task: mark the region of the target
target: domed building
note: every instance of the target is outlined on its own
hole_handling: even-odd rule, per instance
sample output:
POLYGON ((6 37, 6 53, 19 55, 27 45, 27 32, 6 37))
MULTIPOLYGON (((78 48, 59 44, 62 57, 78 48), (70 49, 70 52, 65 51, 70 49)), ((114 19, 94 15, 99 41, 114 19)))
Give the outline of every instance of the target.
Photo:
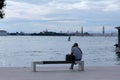
POLYGON ((0 36, 6 36, 7 35, 7 31, 3 30, 0 30, 0 36))

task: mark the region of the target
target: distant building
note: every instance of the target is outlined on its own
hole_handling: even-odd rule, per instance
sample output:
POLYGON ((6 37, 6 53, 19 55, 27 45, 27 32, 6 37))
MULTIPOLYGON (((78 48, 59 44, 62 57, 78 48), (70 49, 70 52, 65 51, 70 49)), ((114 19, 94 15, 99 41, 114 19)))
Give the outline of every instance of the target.
POLYGON ((7 31, 3 30, 0 30, 0 36, 6 36, 7 35, 7 31))

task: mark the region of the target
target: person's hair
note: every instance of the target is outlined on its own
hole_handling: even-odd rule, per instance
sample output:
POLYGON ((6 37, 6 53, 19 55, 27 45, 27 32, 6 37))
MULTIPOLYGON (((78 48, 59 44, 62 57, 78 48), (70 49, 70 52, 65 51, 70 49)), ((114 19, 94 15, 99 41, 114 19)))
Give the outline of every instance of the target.
POLYGON ((78 47, 78 43, 74 43, 73 47, 78 47))

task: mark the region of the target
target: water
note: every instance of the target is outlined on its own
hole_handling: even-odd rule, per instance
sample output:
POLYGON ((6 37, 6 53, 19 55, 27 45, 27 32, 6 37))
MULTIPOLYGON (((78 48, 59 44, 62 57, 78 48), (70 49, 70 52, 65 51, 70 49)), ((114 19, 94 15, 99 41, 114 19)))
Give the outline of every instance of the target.
POLYGON ((83 60, 85 61, 85 65, 88 66, 109 66, 118 65, 120 62, 116 55, 115 54, 114 50, 114 46, 113 46, 116 42, 117 37, 81 37, 77 36, 71 37, 71 41, 67 41, 68 37, 66 36, 58 37, 60 36, 0 36, 0 67, 30 67, 32 61, 52 60, 65 60, 65 55, 69 53, 70 53, 71 47, 75 41, 76 42, 77 42, 82 50, 83 52, 83 60))

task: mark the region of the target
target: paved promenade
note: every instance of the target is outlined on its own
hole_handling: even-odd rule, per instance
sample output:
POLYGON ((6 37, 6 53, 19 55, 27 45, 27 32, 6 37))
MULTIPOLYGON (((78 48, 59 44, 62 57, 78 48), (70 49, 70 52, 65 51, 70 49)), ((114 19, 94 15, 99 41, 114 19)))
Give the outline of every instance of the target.
POLYGON ((32 69, 30 68, 10 68, 12 67, 5 68, 1 67, 0 70, 0 80, 120 80, 120 64, 119 66, 115 66, 99 67, 100 66, 96 67, 86 67, 85 65, 85 71, 69 70, 68 67, 44 67, 38 68, 38 71, 36 72, 32 72, 32 69))

